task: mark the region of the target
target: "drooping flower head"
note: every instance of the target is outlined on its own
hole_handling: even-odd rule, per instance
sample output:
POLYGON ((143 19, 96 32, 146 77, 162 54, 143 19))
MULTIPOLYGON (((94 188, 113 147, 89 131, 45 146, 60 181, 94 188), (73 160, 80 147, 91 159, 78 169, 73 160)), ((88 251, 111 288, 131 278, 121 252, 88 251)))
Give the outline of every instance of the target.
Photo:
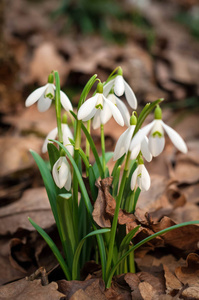
POLYGON ((135 147, 131 148, 130 147, 137 121, 137 117, 133 113, 130 119, 130 125, 126 131, 120 136, 116 144, 115 150, 114 151, 113 160, 117 160, 118 159, 126 153, 127 154, 129 150, 131 152, 131 156, 130 157, 132 160, 137 158, 137 157, 141 150, 141 152, 144 157, 148 162, 151 161, 152 157, 151 153, 150 153, 148 145, 148 141, 147 137, 144 138, 142 142, 136 145, 135 147))
POLYGON ((115 94, 119 97, 125 94, 126 99, 132 109, 137 109, 137 100, 135 95, 133 91, 126 81, 124 80, 123 76, 123 72, 121 68, 119 66, 117 76, 113 79, 108 82, 108 83, 104 85, 104 94, 106 98, 113 87, 115 94))
MULTIPOLYGON (((74 152, 74 148, 71 144, 69 140, 70 139, 74 139, 73 135, 68 125, 63 123, 61 125, 62 129, 63 139, 63 144, 73 157, 74 152)), ((57 127, 50 131, 46 137, 46 138, 42 147, 42 153, 48 152, 47 151, 47 147, 48 143, 50 143, 49 139, 56 139, 56 138, 58 134, 58 129, 57 127)))
MULTIPOLYGON (((32 105, 36 102, 37 102, 37 107, 40 112, 44 112, 48 110, 50 107, 52 102, 55 98, 55 91, 56 87, 53 83, 54 79, 54 77, 51 73, 48 78, 48 83, 32 92, 28 97, 25 102, 25 106, 28 107, 32 105)), ((69 99, 66 94, 62 91, 60 91, 60 100, 63 107, 66 111, 74 110, 73 109, 71 103, 69 99)))
POLYGON ((165 130, 175 147, 180 151, 184 153, 187 153, 187 147, 184 141, 178 133, 173 129, 167 125, 162 121, 162 114, 161 110, 159 106, 157 106, 155 110, 155 118, 152 122, 141 129, 134 137, 131 143, 130 148, 131 149, 137 145, 142 142, 146 135, 150 132, 149 139, 149 149, 152 155, 152 156, 156 157, 157 156, 163 151, 165 144, 164 130, 165 130))
POLYGON ((146 191, 150 188, 151 182, 149 174, 145 166, 144 165, 143 160, 140 158, 139 157, 138 165, 134 172, 133 173, 131 180, 131 190, 132 190, 136 189, 137 185, 139 187, 141 191, 146 191))
POLYGON ((103 86, 101 82, 97 84, 97 91, 95 95, 84 102, 80 107, 78 111, 77 117, 78 119, 83 121, 87 121, 94 117, 93 122, 93 128, 96 129, 102 124, 105 124, 109 120, 111 116, 113 116, 115 120, 119 125, 124 126, 124 121, 122 116, 119 110, 118 109, 111 101, 104 97, 103 92, 103 86))
POLYGON ((55 163, 53 167, 52 172, 53 178, 56 184, 60 189, 64 187, 68 192, 71 188, 71 175, 70 166, 65 156, 61 156, 55 163))

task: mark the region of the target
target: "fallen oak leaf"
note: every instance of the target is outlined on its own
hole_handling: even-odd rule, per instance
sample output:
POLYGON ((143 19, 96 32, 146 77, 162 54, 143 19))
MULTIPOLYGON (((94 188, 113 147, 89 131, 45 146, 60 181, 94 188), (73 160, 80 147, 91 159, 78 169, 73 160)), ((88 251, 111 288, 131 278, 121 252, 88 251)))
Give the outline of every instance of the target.
POLYGON ((173 295, 173 291, 174 292, 181 290, 182 286, 181 282, 177 279, 175 275, 171 272, 167 266, 168 265, 163 265, 164 270, 164 274, 166 286, 167 293, 171 295, 173 295))

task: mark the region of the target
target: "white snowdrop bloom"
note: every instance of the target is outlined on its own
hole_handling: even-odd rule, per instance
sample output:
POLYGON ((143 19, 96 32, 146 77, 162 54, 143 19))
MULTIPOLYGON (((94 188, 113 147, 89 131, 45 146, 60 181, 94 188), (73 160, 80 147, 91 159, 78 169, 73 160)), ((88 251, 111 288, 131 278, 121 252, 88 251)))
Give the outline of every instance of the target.
POLYGON ((131 125, 130 124, 130 114, 126 106, 123 102, 123 101, 119 99, 116 95, 113 94, 115 93, 110 93, 107 97, 107 99, 111 101, 119 110, 122 115, 122 116, 124 120, 124 124, 127 126, 131 125))
POLYGON ((64 187, 68 192, 71 188, 71 175, 70 166, 66 158, 67 157, 61 156, 56 162, 53 167, 52 173, 55 183, 60 189, 64 187))
MULTIPOLYGON (((25 106, 28 107, 32 105, 37 102, 37 106, 39 111, 41 112, 45 112, 46 111, 50 108, 52 101, 55 97, 55 90, 56 88, 54 84, 52 83, 47 83, 47 84, 37 89, 31 93, 28 97, 25 102, 25 106)), ((60 91, 60 100, 63 107, 66 111, 74 110, 73 109, 71 103, 69 99, 66 94, 62 91, 60 91)))
POLYGON ((152 155, 152 156, 156 157, 157 156, 163 151, 165 143, 164 130, 165 130, 175 147, 180 151, 184 153, 187 153, 187 147, 184 141, 178 133, 173 129, 167 125, 160 119, 156 119, 141 129, 139 131, 134 137, 131 143, 130 147, 131 149, 141 143, 147 134, 150 132, 149 141, 149 149, 152 155))
POLYGON ((137 185, 142 191, 146 191, 150 188, 151 182, 150 177, 148 172, 144 165, 145 164, 138 164, 138 166, 133 173, 131 180, 131 190, 134 190, 136 187, 137 185))
MULTIPOLYGON (((133 134, 133 133, 135 129, 136 125, 130 125, 128 129, 122 133, 122 134, 119 138, 116 144, 116 146, 114 152, 113 159, 114 161, 119 159, 121 157, 126 153, 126 155, 129 150, 129 148, 133 134)), ((139 151, 138 152, 139 154, 139 151)))
POLYGON ((94 117, 93 122, 93 127, 94 129, 98 128, 101 124, 105 124, 110 118, 112 116, 113 116, 115 120, 119 125, 124 126, 124 121, 122 115, 117 107, 109 100, 103 95, 103 87, 101 83, 98 83, 97 92, 94 96, 85 101, 80 107, 78 111, 77 117, 78 119, 83 121, 87 121, 94 117))
POLYGON ((118 75, 113 79, 108 82, 108 83, 104 85, 104 94, 106 98, 113 87, 115 94, 119 97, 125 94, 126 99, 129 104, 133 109, 137 109, 137 100, 135 95, 133 91, 126 81, 124 79, 122 75, 122 72, 121 67, 118 71, 118 75))
MULTIPOLYGON (((74 149, 69 140, 69 138, 72 139, 74 139, 73 135, 70 129, 67 124, 61 124, 62 128, 63 140, 63 144, 73 157, 74 151, 74 149)), ((46 137, 46 138, 42 147, 42 153, 48 152, 47 151, 47 144, 50 143, 49 139, 56 139, 56 138, 58 134, 58 129, 57 127, 50 131, 46 137)))

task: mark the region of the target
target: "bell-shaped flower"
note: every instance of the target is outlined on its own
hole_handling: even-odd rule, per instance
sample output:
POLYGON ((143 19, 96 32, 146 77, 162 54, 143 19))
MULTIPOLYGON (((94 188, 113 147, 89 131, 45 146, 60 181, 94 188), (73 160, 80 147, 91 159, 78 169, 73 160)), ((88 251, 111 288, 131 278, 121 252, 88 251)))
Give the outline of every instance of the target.
POLYGON ((119 67, 117 76, 104 85, 104 94, 106 98, 113 87, 115 94, 119 97, 125 94, 126 99, 129 104, 133 109, 137 109, 137 100, 135 95, 133 91, 126 81, 125 81, 123 77, 123 73, 121 67, 120 69, 119 67))
POLYGON ((133 136, 134 131, 136 126, 137 120, 136 115, 135 117, 134 112, 130 119, 131 124, 127 129, 119 138, 116 144, 115 151, 114 150, 113 160, 116 160, 123 156, 126 152, 127 155, 128 151, 132 152, 130 157, 132 160, 137 158, 140 152, 141 150, 141 152, 144 157, 148 162, 152 160, 152 156, 149 150, 148 143, 148 139, 149 138, 145 137, 142 142, 136 145, 135 147, 131 148, 131 143, 133 136))
POLYGON ((109 100, 104 97, 103 92, 103 87, 101 83, 98 83, 97 92, 94 96, 85 101, 80 107, 78 111, 77 117, 78 119, 83 121, 87 121, 94 117, 93 122, 93 127, 94 129, 98 128, 101 124, 105 124, 110 118, 112 116, 113 116, 115 120, 119 125, 124 126, 124 121, 122 115, 117 107, 109 100))
POLYGON ((61 156, 55 163, 52 170, 53 180, 54 178, 55 183, 60 189, 64 187, 68 192, 71 188, 71 175, 70 166, 65 156, 61 156))
POLYGON ((152 156, 156 157, 157 156, 163 151, 165 144, 164 130, 165 130, 175 147, 180 151, 184 153, 187 153, 187 147, 184 141, 178 133, 173 129, 164 123, 161 119, 161 114, 160 109, 158 106, 155 111, 155 120, 141 129, 139 131, 134 137, 131 143, 130 148, 136 147, 136 146, 142 142, 146 135, 150 132, 149 141, 149 149, 152 155, 152 156))
POLYGON ((149 174, 146 168, 142 162, 140 165, 139 163, 133 174, 131 180, 131 190, 132 190, 136 189, 137 185, 139 187, 141 191, 146 191, 150 188, 151 182, 149 174))
POLYGON ((136 125, 130 125, 128 129, 127 127, 127 130, 123 132, 121 136, 119 138, 116 144, 114 152, 113 159, 114 161, 119 159, 121 157, 126 153, 127 154, 129 150, 129 148, 133 134, 133 133, 135 129, 136 125))
MULTIPOLYGON (((74 139, 73 135, 70 129, 67 124, 62 123, 61 125, 62 129, 63 139, 63 144, 73 157, 74 149, 69 140, 69 138, 72 139, 74 139)), ((46 137, 46 138, 42 147, 42 153, 48 152, 47 151, 47 144, 50 143, 49 139, 56 139, 56 138, 58 134, 58 129, 57 127, 50 131, 46 137)))
MULTIPOLYGON (((52 83, 47 83, 47 84, 37 89, 31 93, 28 97, 25 102, 25 106, 28 107, 32 105, 37 102, 37 107, 40 112, 44 112, 48 110, 50 107, 53 99, 55 99, 55 90, 56 88, 54 84, 52 83)), ((66 111, 74 110, 69 99, 66 94, 62 91, 60 91, 60 100, 63 107, 66 111)))

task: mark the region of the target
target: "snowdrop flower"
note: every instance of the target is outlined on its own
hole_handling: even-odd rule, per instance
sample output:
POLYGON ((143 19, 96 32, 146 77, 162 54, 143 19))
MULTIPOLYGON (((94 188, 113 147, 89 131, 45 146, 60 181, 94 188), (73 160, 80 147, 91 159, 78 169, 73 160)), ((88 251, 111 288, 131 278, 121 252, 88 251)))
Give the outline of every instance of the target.
POLYGON ((118 71, 118 73, 116 77, 108 82, 108 83, 104 85, 104 94, 106 98, 113 86, 115 94, 119 97, 123 95, 125 92, 125 96, 127 101, 132 108, 135 109, 137 108, 137 100, 135 95, 131 88, 124 79, 123 77, 123 73, 121 68, 119 68, 118 71))
POLYGON ((134 190, 136 187, 137 184, 138 186, 142 191, 146 191, 150 188, 151 182, 149 174, 143 163, 144 162, 140 163, 139 162, 138 166, 133 173, 131 180, 131 190, 134 190))
POLYGON ((61 156, 56 162, 53 167, 52 172, 53 178, 56 184, 60 189, 64 187, 67 191, 69 191, 71 187, 71 175, 70 166, 65 156, 61 156))
POLYGON ((143 141, 144 137, 150 132, 149 143, 149 149, 152 155, 155 157, 157 156, 163 151, 165 144, 164 130, 165 130, 175 147, 180 151, 184 153, 187 153, 187 147, 184 141, 178 133, 173 129, 167 125, 162 121, 162 115, 161 110, 159 106, 157 106, 155 110, 155 120, 141 129, 134 137, 131 143, 130 148, 134 147, 143 141))
MULTIPOLYGON (((54 84, 53 83, 54 78, 52 74, 50 74, 48 79, 48 83, 32 92, 28 97, 25 102, 25 106, 28 107, 32 105, 36 102, 37 102, 37 106, 39 111, 41 112, 45 112, 46 111, 50 108, 52 101, 55 97, 55 90, 56 88, 54 84)), ((73 109, 71 103, 69 99, 66 94, 62 91, 60 91, 60 100, 63 107, 66 111, 74 110, 73 109)))
MULTIPOLYGON (((62 125, 63 140, 63 144, 70 153, 72 156, 74 152, 74 149, 69 140, 69 138, 72 139, 74 139, 73 135, 67 124, 63 124, 62 122, 61 127, 62 125)), ((49 132, 46 138, 42 147, 42 153, 48 152, 47 151, 47 144, 50 142, 49 139, 55 139, 57 137, 58 133, 58 129, 57 127, 55 128, 49 132)))
POLYGON ((149 162, 150 160, 151 162, 152 156, 149 150, 148 143, 148 139, 149 138, 145 137, 142 142, 138 144, 133 148, 131 149, 130 147, 134 131, 136 126, 137 120, 136 116, 133 114, 130 119, 130 121, 131 125, 129 127, 119 138, 116 144, 115 151, 114 150, 113 160, 117 160, 126 153, 127 154, 129 150, 131 152, 131 156, 130 157, 132 160, 137 158, 137 157, 141 150, 143 157, 149 162))
POLYGON ((82 104, 78 111, 77 117, 78 119, 83 121, 87 121, 94 117, 93 122, 93 128, 96 129, 102 124, 104 124, 109 120, 111 116, 113 116, 115 120, 119 125, 124 126, 124 121, 122 116, 118 108, 109 100, 104 97, 103 92, 103 87, 102 83, 98 83, 97 89, 97 93, 82 104))

